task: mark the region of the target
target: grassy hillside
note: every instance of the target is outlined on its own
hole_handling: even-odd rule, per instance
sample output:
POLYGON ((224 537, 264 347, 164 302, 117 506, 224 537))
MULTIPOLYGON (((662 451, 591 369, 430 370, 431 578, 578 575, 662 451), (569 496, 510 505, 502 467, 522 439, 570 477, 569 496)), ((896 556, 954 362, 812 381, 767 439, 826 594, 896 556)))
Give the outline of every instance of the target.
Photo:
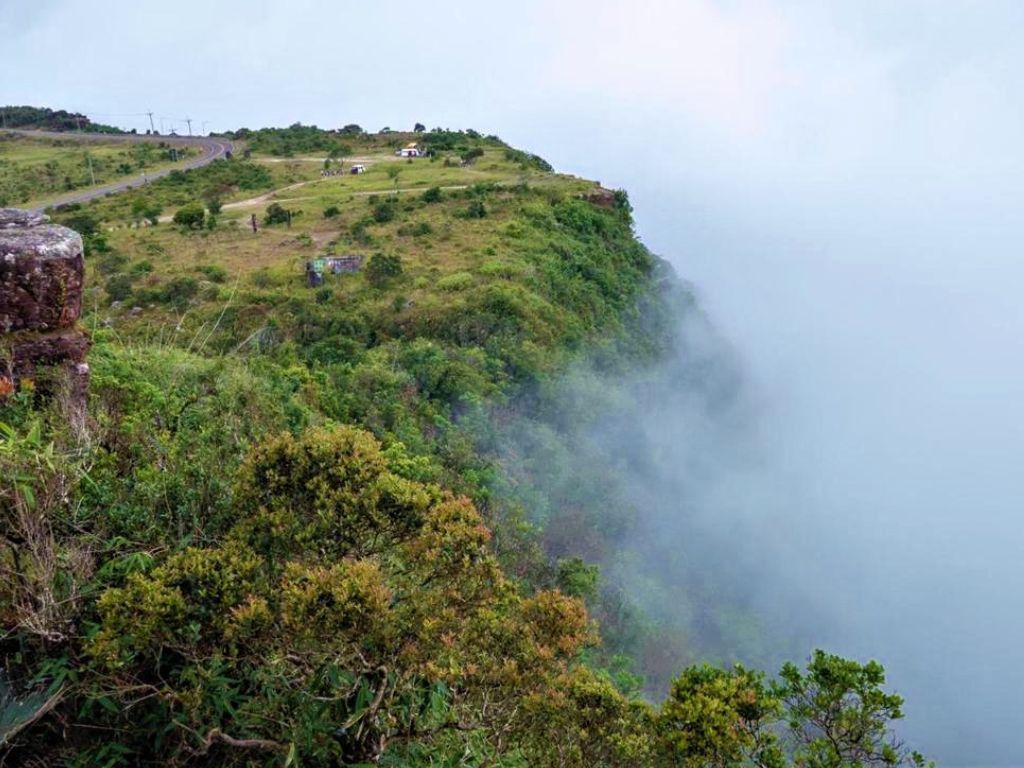
MULTIPOLYGON (((38 138, 0 131, 0 207, 21 207, 38 205, 63 193, 97 184, 102 184, 122 177, 139 175, 175 165, 171 148, 147 142, 94 141, 84 144, 73 139, 38 138)), ((179 147, 175 149, 178 162, 197 151, 192 148, 179 147)))
MULTIPOLYGON (((880 689, 880 670, 825 656, 771 686, 756 672, 698 667, 681 672, 662 706, 638 699, 647 654, 664 658, 658 634, 616 594, 602 590, 598 569, 575 554, 612 548, 629 520, 601 503, 609 467, 596 463, 535 505, 536 457, 514 458, 512 426, 535 424, 565 451, 604 403, 558 404, 554 391, 565 372, 582 361, 609 378, 653 364, 673 343, 675 313, 692 302, 664 264, 635 240, 627 196, 551 170, 543 160, 472 132, 368 135, 297 127, 239 133, 252 155, 169 176, 145 188, 53 214, 86 234, 88 271, 83 324, 93 333, 91 402, 84 424, 70 423, 59 399, 43 403, 26 389, 0 407, 0 500, 6 513, 0 535, 0 564, 11 577, 0 592, 6 689, 24 701, 3 720, 20 760, 35 748, 72 765, 389 765, 596 766, 783 764, 783 744, 767 734, 804 690, 833 696, 880 689), (362 258, 360 269, 308 286, 305 263, 330 256, 362 258), (554 547, 547 533, 561 517, 587 523, 559 528, 588 539, 554 547), (393 149, 417 140, 430 156, 405 161, 393 149)), ((898 714, 898 700, 872 697, 861 741, 875 747, 889 739, 883 725, 898 714)), ((791 708, 794 753, 811 715, 791 708)))

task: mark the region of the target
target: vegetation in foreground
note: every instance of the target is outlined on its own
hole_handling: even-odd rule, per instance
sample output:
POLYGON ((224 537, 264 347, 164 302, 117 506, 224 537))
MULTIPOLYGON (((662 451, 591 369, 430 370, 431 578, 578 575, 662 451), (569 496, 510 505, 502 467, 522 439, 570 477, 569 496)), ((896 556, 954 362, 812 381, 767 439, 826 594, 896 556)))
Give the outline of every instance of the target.
POLYGON ((488 136, 450 131, 366 135, 353 126, 331 133, 295 126, 244 134, 253 156, 174 175, 138 190, 56 214, 87 235, 93 380, 89 415, 83 424, 68 419, 59 400, 37 403, 29 387, 0 407, 0 546, 3 677, 0 737, 13 760, 42 759, 74 765, 148 765, 835 766, 920 764, 890 734, 903 702, 885 691, 883 669, 817 652, 804 670, 787 665, 774 680, 743 667, 697 665, 673 673, 664 702, 653 706, 639 696, 657 644, 687 644, 687 638, 666 636, 599 579, 599 568, 572 553, 610 551, 629 524, 629 510, 601 506, 609 468, 600 465, 537 505, 529 459, 508 456, 508 425, 528 421, 564 449, 596 414, 586 401, 566 408, 551 394, 561 374, 582 359, 609 378, 656 362, 673 344, 675 310, 693 303, 664 266, 634 239, 626 196, 606 194, 488 136), (362 268, 308 288, 305 262, 332 256, 362 256, 362 268), (415 139, 432 151, 410 163, 394 157, 394 148, 415 139), (367 166, 365 174, 323 175, 356 163, 367 166))

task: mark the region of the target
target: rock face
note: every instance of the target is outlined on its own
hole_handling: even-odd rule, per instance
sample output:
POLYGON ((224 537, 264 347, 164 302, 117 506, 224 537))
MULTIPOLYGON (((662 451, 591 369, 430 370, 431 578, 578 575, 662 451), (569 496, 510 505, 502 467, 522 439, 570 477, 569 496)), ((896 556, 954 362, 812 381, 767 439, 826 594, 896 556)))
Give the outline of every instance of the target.
POLYGON ((617 207, 617 199, 614 191, 600 186, 597 186, 582 195, 585 200, 596 206, 604 208, 613 209, 617 207))
POLYGON ((82 238, 72 230, 50 223, 47 216, 15 209, 0 209, 0 399, 30 381, 42 393, 51 394, 65 384, 73 405, 84 406, 89 372, 85 358, 90 343, 88 337, 75 326, 81 311, 84 264, 82 238))

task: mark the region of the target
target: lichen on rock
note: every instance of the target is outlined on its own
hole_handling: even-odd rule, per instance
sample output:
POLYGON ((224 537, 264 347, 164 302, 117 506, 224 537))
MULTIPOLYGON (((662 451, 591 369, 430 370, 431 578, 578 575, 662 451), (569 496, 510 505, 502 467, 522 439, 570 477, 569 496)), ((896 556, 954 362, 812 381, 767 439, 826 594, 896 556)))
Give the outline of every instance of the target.
POLYGON ((21 383, 32 380, 41 392, 55 391, 59 383, 66 382, 73 404, 84 405, 88 382, 88 366, 85 359, 90 341, 76 325, 81 312, 84 261, 82 237, 72 230, 50 222, 49 217, 38 213, 16 209, 0 209, 0 399, 16 390, 21 383))

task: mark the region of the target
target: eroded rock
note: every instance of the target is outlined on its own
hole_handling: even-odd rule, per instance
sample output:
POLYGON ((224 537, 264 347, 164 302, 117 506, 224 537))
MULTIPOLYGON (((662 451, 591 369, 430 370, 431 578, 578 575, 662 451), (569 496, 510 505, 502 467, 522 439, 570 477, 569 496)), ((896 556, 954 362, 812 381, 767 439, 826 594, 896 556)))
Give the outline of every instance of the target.
POLYGON ((83 247, 81 236, 68 228, 50 223, 45 215, 15 209, 0 209, 0 334, 27 329, 43 331, 73 327, 80 315, 84 270, 83 247))
POLYGON ((65 386, 73 407, 84 408, 89 372, 86 356, 90 343, 88 336, 76 326, 81 310, 84 264, 82 239, 77 233, 65 227, 53 224, 44 215, 16 209, 0 209, 0 400, 30 381, 41 394, 50 394, 65 386))
POLYGON ((598 185, 584 193, 582 196, 586 201, 598 207, 610 209, 614 209, 619 205, 614 190, 607 189, 598 185))

